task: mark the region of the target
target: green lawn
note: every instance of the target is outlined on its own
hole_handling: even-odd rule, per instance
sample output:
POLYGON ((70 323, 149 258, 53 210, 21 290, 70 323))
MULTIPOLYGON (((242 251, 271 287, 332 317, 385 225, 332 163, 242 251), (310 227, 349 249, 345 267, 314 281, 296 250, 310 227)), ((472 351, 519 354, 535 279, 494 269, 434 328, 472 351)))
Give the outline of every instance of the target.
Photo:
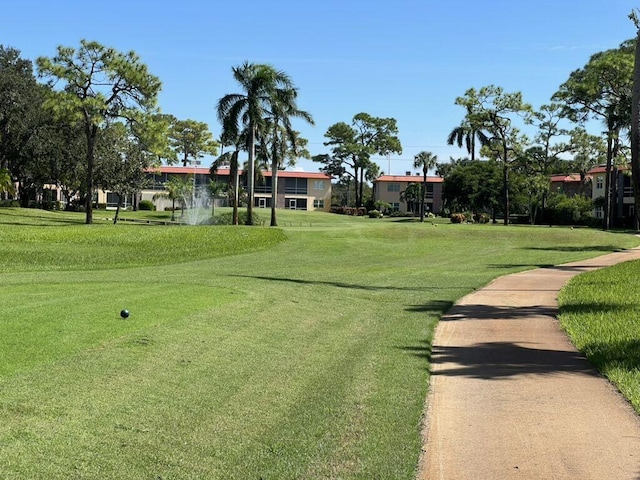
POLYGON ((603 374, 612 381, 632 404, 640 415, 640 262, 632 261, 575 277, 566 287, 559 296, 560 308, 560 321, 574 343, 603 374))
POLYGON ((1 265, 0 284, 3 306, 0 310, 0 474, 1 478, 58 479, 196 479, 413 479, 420 450, 420 425, 428 381, 429 344, 436 320, 456 299, 498 276, 514 271, 571 261, 639 244, 635 236, 582 229, 456 225, 344 217, 321 213, 279 212, 282 228, 152 226, 127 224, 82 226, 82 215, 0 208, 1 265), (128 320, 118 318, 122 307, 132 312, 128 320))

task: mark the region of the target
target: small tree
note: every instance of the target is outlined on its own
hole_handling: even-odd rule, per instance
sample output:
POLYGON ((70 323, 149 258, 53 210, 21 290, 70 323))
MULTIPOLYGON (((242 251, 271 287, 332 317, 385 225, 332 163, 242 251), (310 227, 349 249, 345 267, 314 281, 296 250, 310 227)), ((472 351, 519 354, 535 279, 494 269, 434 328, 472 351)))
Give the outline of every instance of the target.
POLYGON ((96 185, 104 190, 109 190, 119 197, 113 223, 117 223, 123 199, 130 195, 135 195, 146 183, 146 170, 150 168, 154 159, 152 154, 144 150, 136 138, 131 135, 123 124, 117 123, 108 128, 101 136, 96 149, 97 164, 96 173, 96 185))
POLYGON ((59 46, 57 55, 53 57, 40 57, 36 60, 40 76, 49 77, 51 86, 59 86, 61 89, 53 93, 48 104, 58 115, 82 122, 86 140, 86 224, 92 224, 92 208, 94 185, 95 147, 102 127, 111 120, 122 119, 131 122, 139 121, 142 114, 154 113, 158 93, 161 87, 160 80, 148 72, 146 65, 142 64, 138 56, 132 51, 125 54, 104 46, 97 42, 82 40, 78 49, 59 46))
POLYGON ((9 172, 7 168, 0 168, 0 193, 8 193, 11 195, 15 195, 15 188, 14 183, 9 172))
POLYGON ((164 198, 172 201, 172 214, 171 221, 175 221, 175 209, 176 200, 180 200, 181 204, 181 217, 185 216, 184 215, 185 199, 190 193, 193 186, 192 181, 187 177, 184 179, 178 176, 171 176, 164 185, 164 191, 153 196, 154 199, 164 198))

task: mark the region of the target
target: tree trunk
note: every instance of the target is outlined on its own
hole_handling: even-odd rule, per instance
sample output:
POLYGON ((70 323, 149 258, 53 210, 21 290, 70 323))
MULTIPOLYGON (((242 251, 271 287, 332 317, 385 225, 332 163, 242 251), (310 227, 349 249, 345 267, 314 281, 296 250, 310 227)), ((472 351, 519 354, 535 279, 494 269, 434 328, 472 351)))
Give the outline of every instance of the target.
POLYGON ((172 199, 172 214, 171 221, 174 222, 175 222, 175 199, 176 198, 172 199))
POLYGON ((86 217, 85 222, 87 224, 92 224, 93 216, 93 190, 94 186, 93 181, 94 159, 94 148, 98 129, 96 125, 88 125, 85 127, 85 131, 87 138, 87 155, 86 159, 87 163, 87 196, 85 202, 86 217))
POLYGON ((603 230, 608 231, 610 228, 610 219, 611 197, 611 172, 613 152, 612 144, 613 144, 612 132, 609 130, 607 141, 607 159, 605 177, 604 211, 603 214, 603 230))
POLYGON ((277 216, 276 212, 277 206, 277 192, 278 170, 278 163, 276 159, 272 163, 272 194, 271 198, 272 202, 271 209, 271 219, 270 226, 275 227, 277 226, 277 216))
POLYGON ((632 184, 634 195, 634 226, 635 230, 640 230, 640 29, 638 29, 635 48, 634 78, 633 83, 632 106, 631 141, 632 184))
POLYGON ((239 225, 238 205, 239 203, 239 170, 236 166, 234 178, 234 191, 233 208, 232 221, 233 225, 239 225))
POLYGON ((359 198, 359 203, 356 207, 362 207, 363 205, 363 195, 364 175, 364 168, 360 168, 360 178, 358 187, 359 189, 358 200, 359 198))
POLYGON ((504 191, 503 196, 504 222, 503 220, 504 225, 509 225, 509 210, 510 206, 509 199, 509 177, 508 173, 507 152, 505 147, 503 163, 504 161, 503 170, 503 185, 504 191))
POLYGON ((354 186, 355 206, 357 207, 359 206, 360 200, 358 194, 359 193, 358 186, 358 167, 354 167, 354 186))
POLYGON ((424 173, 423 178, 423 182, 421 196, 422 196, 421 200, 420 213, 420 222, 424 222, 425 214, 425 208, 426 188, 427 186, 426 173, 424 173))
POLYGON ((114 216, 113 224, 116 225, 118 220, 120 210, 122 202, 122 197, 119 193, 115 192, 118 197, 118 200, 116 212, 114 216))
POLYGON ((256 127, 252 124, 250 127, 249 156, 247 177, 248 197, 247 214, 246 225, 253 225, 253 207, 255 190, 254 187, 255 163, 255 145, 256 127))

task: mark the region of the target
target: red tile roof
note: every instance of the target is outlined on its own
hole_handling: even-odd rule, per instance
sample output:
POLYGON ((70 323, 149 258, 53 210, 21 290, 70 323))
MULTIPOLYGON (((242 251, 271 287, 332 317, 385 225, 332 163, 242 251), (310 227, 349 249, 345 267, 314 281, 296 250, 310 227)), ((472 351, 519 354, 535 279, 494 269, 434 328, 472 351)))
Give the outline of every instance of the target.
MULTIPOLYGON (((383 175, 374 180, 376 182, 402 182, 415 183, 424 181, 422 175, 383 175)), ((438 176, 427 176, 427 183, 443 183, 443 178, 438 176)))
MULTIPOLYGON (((600 165, 593 168, 588 172, 589 174, 602 173, 606 173, 606 165, 600 165)), ((623 171, 629 169, 630 167, 624 165, 616 167, 619 171, 623 171)))
MULTIPOLYGON (((148 171, 152 172, 174 174, 183 174, 188 175, 192 174, 203 175, 209 175, 210 169, 206 167, 199 167, 167 166, 164 165, 157 168, 153 168, 148 171)), ((278 171, 278 177, 285 178, 301 178, 314 179, 331 180, 331 176, 321 172, 283 171, 278 171)), ((229 175, 231 171, 227 168, 221 168, 217 170, 217 175, 222 176, 229 175)), ((262 171, 264 177, 271 177, 271 171, 262 171)))
POLYGON ((580 175, 576 173, 570 173, 572 174, 567 174, 555 175, 551 176, 551 182, 558 182, 567 183, 580 182, 581 180, 580 175))

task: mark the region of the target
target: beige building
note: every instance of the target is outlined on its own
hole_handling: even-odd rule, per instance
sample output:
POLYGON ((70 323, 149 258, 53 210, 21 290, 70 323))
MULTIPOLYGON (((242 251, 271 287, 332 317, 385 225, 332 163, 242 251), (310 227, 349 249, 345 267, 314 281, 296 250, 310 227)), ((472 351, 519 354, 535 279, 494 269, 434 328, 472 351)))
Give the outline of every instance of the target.
MULTIPOLYGON (((329 211, 331 202, 331 177, 325 173, 313 172, 278 171, 277 208, 283 208, 308 211, 315 210, 329 211)), ((152 200, 159 211, 171 206, 171 200, 159 198, 158 194, 164 190, 164 185, 171 177, 180 176, 192 176, 196 188, 208 185, 211 179, 209 168, 202 167, 162 166, 148 173, 149 184, 141 193, 140 200, 152 200)), ((262 171, 263 182, 258 182, 255 186, 255 206, 259 208, 271 208, 272 196, 272 177, 270 171, 262 171)), ((115 208, 117 204, 117 196, 110 192, 100 191, 98 195, 98 203, 105 203, 108 208, 115 208)), ((232 182, 229 169, 222 168, 217 171, 216 177, 219 182, 232 182)), ((129 198, 124 201, 125 206, 131 205, 133 199, 129 198)), ((216 199, 217 202, 224 203, 223 199, 216 199)))
MULTIPOLYGON (((612 218, 613 224, 624 225, 630 224, 634 216, 634 194, 629 168, 623 166, 615 168, 612 175, 612 218)), ((594 201, 605 196, 606 172, 606 166, 600 165, 590 170, 588 174, 592 179, 592 192, 591 196, 594 201)), ((597 218, 603 218, 604 214, 602 206, 595 206, 593 215, 597 218)))
MULTIPOLYGON (((374 201, 380 200, 391 204, 393 210, 400 211, 404 213, 419 213, 419 205, 409 205, 400 197, 404 197, 403 193, 410 184, 422 184, 423 179, 421 174, 409 175, 382 175, 374 181, 374 201)), ((442 209, 442 188, 443 178, 436 176, 427 176, 427 185, 425 203, 427 212, 438 214, 442 209)))

